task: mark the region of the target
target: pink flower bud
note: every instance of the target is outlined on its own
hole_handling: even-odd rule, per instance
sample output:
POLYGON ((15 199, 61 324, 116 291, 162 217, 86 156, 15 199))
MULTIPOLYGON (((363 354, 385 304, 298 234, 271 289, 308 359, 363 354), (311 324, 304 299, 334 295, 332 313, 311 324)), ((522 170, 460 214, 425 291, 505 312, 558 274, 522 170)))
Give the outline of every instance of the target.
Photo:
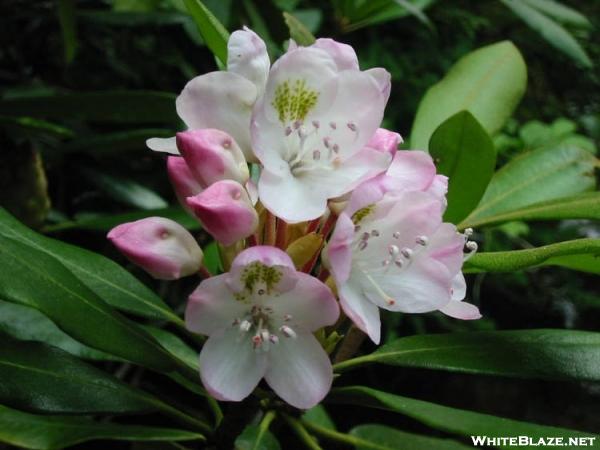
POLYGON ((132 262, 142 268, 156 279, 173 280, 196 273, 201 266, 203 258, 203 252, 191 234, 179 224, 169 219, 158 217, 151 217, 132 222, 122 224, 112 229, 107 236, 118 249, 132 262))
POLYGON ((208 186, 215 182, 226 179, 234 180, 243 185, 249 178, 249 172, 246 160, 240 148, 233 138, 223 131, 212 129, 202 129, 177 133, 176 139, 178 148, 188 165, 191 172, 204 186, 208 186))
POLYGON ((212 235, 216 240, 226 245, 230 245, 241 239, 248 237, 255 231, 258 225, 258 216, 245 189, 238 182, 231 180, 222 180, 213 184, 201 193, 187 199, 187 203, 193 210, 196 216, 201 222, 206 231, 212 235))
POLYGON ((398 149, 399 144, 403 142, 403 140, 400 134, 381 128, 379 128, 371 138, 365 146, 384 152, 390 153, 394 157, 398 149))
POLYGON ((189 212, 192 213, 191 209, 186 202, 186 198, 199 194, 203 189, 203 187, 199 181, 194 177, 183 157, 175 156, 169 156, 167 159, 167 169, 168 175, 177 197, 182 206, 189 212))

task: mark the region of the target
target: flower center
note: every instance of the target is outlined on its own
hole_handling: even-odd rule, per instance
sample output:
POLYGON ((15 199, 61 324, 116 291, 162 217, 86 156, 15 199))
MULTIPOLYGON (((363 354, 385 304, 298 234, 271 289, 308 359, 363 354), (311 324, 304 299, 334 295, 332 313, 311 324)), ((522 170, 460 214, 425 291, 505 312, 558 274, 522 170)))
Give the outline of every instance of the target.
POLYGON ((288 162, 292 175, 299 176, 308 171, 316 169, 333 170, 341 164, 344 157, 350 156, 346 150, 339 144, 346 133, 351 133, 354 139, 358 138, 359 130, 354 122, 348 122, 344 126, 333 121, 325 125, 318 120, 312 120, 309 125, 299 118, 288 123, 284 130, 286 153, 283 158, 288 162))
POLYGON ((243 318, 236 318, 231 325, 234 327, 238 327, 240 332, 240 340, 250 338, 255 351, 269 351, 271 345, 277 345, 280 338, 296 338, 296 333, 292 327, 293 321, 293 317, 289 314, 285 314, 281 316, 276 315, 272 307, 258 305, 254 304, 243 318))

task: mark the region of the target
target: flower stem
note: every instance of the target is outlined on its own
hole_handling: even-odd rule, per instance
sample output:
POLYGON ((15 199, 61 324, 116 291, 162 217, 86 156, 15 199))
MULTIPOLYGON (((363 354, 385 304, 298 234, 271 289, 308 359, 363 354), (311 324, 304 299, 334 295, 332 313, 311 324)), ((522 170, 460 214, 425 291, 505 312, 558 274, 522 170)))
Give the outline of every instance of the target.
POLYGON ((276 217, 271 213, 267 209, 266 214, 264 234, 263 245, 271 246, 275 245, 276 239, 276 217))
POLYGON ((356 352, 360 346, 363 342, 366 336, 361 330, 354 325, 351 325, 346 335, 343 340, 337 353, 336 354, 334 361, 337 367, 339 368, 339 364, 345 361, 350 359, 356 352))
POLYGON ((211 274, 205 266, 201 266, 198 273, 202 277, 200 278, 206 279, 211 277, 212 276, 211 274))
POLYGON ((320 216, 319 218, 313 220, 309 222, 307 227, 306 234, 316 231, 321 221, 321 220, 320 216))
POLYGON ((327 237, 331 231, 337 220, 337 215, 331 211, 326 221, 323 225, 320 231, 325 241, 327 237))
POLYGON ((308 421, 302 420, 302 423, 305 427, 329 440, 346 443, 355 447, 359 447, 372 448, 372 443, 351 435, 326 428, 308 421))
POLYGON ((313 450, 323 450, 319 445, 315 438, 309 433, 304 426, 299 420, 292 417, 288 415, 284 415, 283 417, 296 434, 299 439, 305 444, 308 449, 313 450))
POLYGON ((256 234, 253 234, 247 238, 247 246, 250 247, 257 246, 258 244, 258 238, 256 234))
POLYGON ((275 246, 285 251, 286 247, 287 237, 287 223, 281 219, 277 219, 277 224, 276 239, 275 246))

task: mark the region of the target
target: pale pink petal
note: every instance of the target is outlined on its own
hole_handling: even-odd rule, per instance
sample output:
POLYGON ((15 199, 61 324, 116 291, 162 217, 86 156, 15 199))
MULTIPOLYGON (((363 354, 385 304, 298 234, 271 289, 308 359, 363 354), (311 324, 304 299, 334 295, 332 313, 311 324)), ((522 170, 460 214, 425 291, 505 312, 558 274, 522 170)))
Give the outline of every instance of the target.
POLYGON ((441 175, 436 175, 433 180, 430 186, 425 191, 435 196, 440 199, 445 206, 447 204, 446 197, 448 190, 448 177, 441 175))
POLYGON ((381 174, 366 181, 361 184, 352 191, 350 199, 346 208, 345 213, 351 216, 359 210, 380 201, 384 196, 386 192, 385 175, 381 174))
POLYGON ((455 226, 449 223, 442 223, 434 234, 428 237, 427 251, 429 256, 443 263, 452 275, 459 273, 463 264, 464 254, 463 256, 464 236, 458 233, 455 226))
POLYGON ((449 316, 457 319, 466 320, 476 320, 481 318, 482 316, 479 310, 475 305, 461 301, 452 300, 447 304, 443 307, 439 309, 443 313, 449 316))
POLYGON ((232 137, 223 131, 207 128, 199 130, 193 130, 177 133, 176 138, 178 147, 190 170, 196 178, 202 181, 203 185, 208 186, 218 181, 227 179, 236 181, 242 185, 249 180, 249 172, 247 163, 241 149, 232 137))
POLYGON ((176 222, 169 219, 158 217, 150 217, 133 222, 121 224, 110 231, 107 237, 131 262, 138 265, 155 278, 169 280, 177 279, 197 272, 202 264, 203 254, 195 239, 188 231, 176 222))
POLYGON ((258 216, 243 186, 232 180, 222 180, 213 184, 196 196, 187 198, 187 203, 202 224, 205 230, 217 240, 225 245, 230 245, 251 235, 258 226, 258 216))
POLYGON ((359 66, 358 59, 354 50, 351 46, 343 43, 341 43, 329 38, 321 38, 316 40, 314 44, 311 47, 320 49, 325 51, 329 54, 336 64, 338 71, 347 70, 359 70, 359 66))
POLYGON ((258 35, 245 26, 244 29, 233 32, 230 37, 228 43, 228 54, 227 67, 228 71, 242 76, 254 83, 257 89, 258 95, 261 95, 264 90, 269 72, 270 62, 265 43, 258 35))
POLYGON ((246 314, 249 308, 248 305, 235 299, 234 294, 229 288, 227 284, 228 274, 223 274, 203 280, 197 288, 192 293, 189 297, 185 313, 186 328, 192 332, 206 335, 210 335, 221 329, 231 327, 235 319, 242 319, 246 314))
POLYGON ((365 297, 356 281, 351 279, 348 283, 345 283, 338 287, 340 298, 340 304, 345 314, 353 321, 356 326, 368 335, 375 344, 380 344, 381 326, 379 308, 365 297))
POLYGON ((460 301, 464 299, 466 295, 466 281, 464 275, 461 273, 457 274, 452 280, 451 289, 451 296, 452 300, 456 301, 460 301))
POLYGON ((338 285, 346 282, 350 274, 352 259, 352 251, 351 247, 354 234, 354 224, 348 214, 342 213, 337 220, 336 226, 332 235, 324 252, 326 258, 328 263, 328 267, 335 280, 338 285))
POLYGON ((382 94, 383 94, 384 100, 387 104, 391 91, 391 76, 389 72, 382 68, 374 68, 366 71, 363 73, 370 75, 377 84, 382 94))
POLYGON ((192 209, 187 205, 186 198, 192 196, 199 194, 203 189, 203 187, 199 180, 192 174, 186 162, 182 157, 174 156, 169 156, 167 159, 167 173, 176 195, 180 203, 189 213, 193 215, 192 209))
POLYGON ((255 161, 250 142, 250 132, 249 127, 252 107, 257 97, 257 90, 254 84, 245 78, 234 73, 224 72, 213 72, 195 78, 188 82, 176 101, 177 112, 189 129, 215 128, 224 131, 233 137, 244 153, 247 160, 251 162, 255 161))
POLYGON ((436 174, 436 168, 430 155, 421 151, 397 151, 391 164, 386 173, 388 182, 387 183, 389 190, 404 190, 419 191, 426 190, 432 183, 436 174))
POLYGON ((241 401, 251 393, 264 375, 267 367, 266 352, 254 352, 251 339, 239 339, 239 328, 230 327, 212 334, 205 343, 200 354, 200 373, 202 382, 209 394, 219 400, 230 401, 241 401))
POLYGON ((147 147, 154 151, 167 153, 175 155, 180 155, 176 145, 175 137, 171 137, 169 138, 150 138, 146 140, 147 147))
POLYGON ((272 308, 275 314, 286 319, 292 327, 298 326, 302 329, 313 332, 321 328, 335 323, 339 315, 338 305, 329 287, 315 277, 298 271, 296 275, 297 281, 293 289, 288 290, 280 295, 269 298, 264 304, 272 308))
POLYGON ((333 376, 332 366, 328 356, 313 335, 308 333, 300 333, 294 338, 280 338, 278 344, 272 346, 269 352, 269 361, 265 376, 265 380, 278 396, 291 405, 301 409, 308 409, 319 403, 326 395, 331 387, 333 376))
POLYGON ((403 142, 402 137, 398 133, 387 130, 382 128, 378 128, 370 139, 367 143, 366 146, 380 151, 390 153, 393 158, 398 150, 398 146, 403 142))

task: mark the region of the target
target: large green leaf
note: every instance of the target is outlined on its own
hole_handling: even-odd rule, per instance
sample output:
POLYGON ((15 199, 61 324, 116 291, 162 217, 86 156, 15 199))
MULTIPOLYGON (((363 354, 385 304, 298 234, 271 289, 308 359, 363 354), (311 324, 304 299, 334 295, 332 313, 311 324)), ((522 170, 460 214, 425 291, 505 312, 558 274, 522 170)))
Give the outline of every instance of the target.
POLYGON ((29 248, 44 252, 58 259, 63 264, 84 284, 106 302, 116 308, 145 317, 166 320, 182 326, 184 322, 163 303, 161 299, 129 273, 112 261, 100 255, 72 245, 40 235, 21 224, 3 209, 0 207, 0 235, 26 244, 29 248))
POLYGON ((59 348, 73 355, 84 359, 99 360, 119 360, 115 356, 104 353, 86 346, 78 342, 63 332, 49 319, 38 310, 25 306, 0 300, 0 330, 6 334, 20 340, 28 340, 42 342, 59 348))
POLYGON ((152 337, 133 322, 113 310, 79 280, 55 258, 18 240, 1 235, 0 240, 0 299, 37 309, 47 316, 60 328, 76 340, 91 347, 155 370, 170 371, 177 366, 172 358, 152 337))
POLYGON ((75 56, 77 47, 76 18, 76 9, 75 0, 59 0, 57 3, 58 15, 63 43, 66 64, 70 64, 73 60, 75 56))
POLYGON ((50 416, 30 414, 0 405, 0 441, 15 446, 38 450, 57 450, 83 442, 100 439, 105 440, 140 441, 173 441, 196 440, 204 439, 201 434, 183 430, 131 425, 125 425, 96 421, 86 418, 67 416, 50 416))
POLYGON ((435 2, 435 0, 406 0, 399 2, 392 0, 349 1, 345 0, 338 0, 334 2, 340 14, 340 24, 344 32, 349 32, 360 28, 406 17, 413 15, 423 22, 423 11, 435 2))
POLYGON ((104 92, 93 92, 62 94, 45 94, 11 98, 0 100, 0 115, 15 116, 29 116, 39 118, 67 120, 85 120, 95 122, 126 123, 167 123, 176 125, 180 122, 175 110, 175 94, 151 91, 106 91, 104 92))
POLYGON ((569 267, 568 258, 566 264, 560 264, 568 257, 578 258, 582 257, 591 258, 596 261, 596 272, 600 263, 600 239, 586 238, 552 244, 536 248, 510 251, 488 252, 481 252, 474 255, 465 263, 464 271, 468 273, 479 272, 510 272, 536 266, 559 265, 569 267))
POLYGON ((593 189, 595 185, 594 169, 597 164, 597 159, 587 151, 569 144, 559 144, 555 146, 548 146, 525 153, 515 158, 495 173, 479 205, 463 222, 472 223, 488 217, 512 211, 536 203, 574 195, 593 189))
POLYGON ((229 38, 229 34, 225 28, 204 4, 199 0, 184 0, 186 6, 197 26, 207 46, 223 65, 227 63, 227 42, 229 38))
POLYGON ((471 221, 466 220, 457 225, 462 229, 469 227, 477 227, 518 220, 522 221, 541 220, 586 219, 600 219, 600 193, 596 192, 590 192, 567 197, 563 197, 547 201, 536 203, 510 211, 489 216, 485 216, 480 219, 471 221))
POLYGON ((108 155, 122 156, 124 152, 135 150, 139 150, 143 151, 147 150, 145 142, 148 138, 157 137, 169 137, 174 134, 172 130, 150 128, 152 129, 140 129, 110 133, 94 134, 81 136, 63 145, 60 150, 64 152, 86 152, 98 158, 104 158, 108 155))
POLYGON ((501 0, 501 2, 511 10, 529 26, 543 37, 546 41, 584 67, 589 68, 593 66, 593 64, 586 52, 577 41, 565 28, 548 16, 536 9, 528 5, 525 1, 519 0, 501 0))
POLYGON ((41 412, 52 413, 137 413, 162 409, 163 405, 159 400, 122 382, 108 374, 85 363, 59 349, 39 343, 17 341, 3 336, 0 340, 0 402, 14 407, 41 412))
POLYGON ((449 222, 456 223, 467 216, 479 203, 494 172, 496 160, 496 154, 492 140, 472 114, 467 111, 461 111, 452 116, 440 125, 433 134, 429 143, 429 150, 435 161, 439 173, 448 176, 449 180, 447 199, 448 207, 444 215, 444 220, 449 222))
POLYGON ((430 335, 417 335, 398 339, 387 344, 370 354, 345 361, 336 365, 335 370, 340 371, 370 363, 380 363, 392 365, 526 378, 590 381, 600 381, 600 333, 577 331, 538 329, 540 330, 493 331, 430 335))
POLYGON ((463 450, 472 449, 474 448, 449 439, 435 438, 409 433, 386 426, 374 424, 367 424, 358 426, 349 431, 351 435, 361 440, 354 445, 357 450, 397 450, 400 442, 402 450, 421 450, 425 449, 446 450, 463 450))
POLYGON ((235 450, 280 450, 280 445, 276 438, 269 431, 269 427, 275 416, 275 411, 269 411, 263 417, 259 425, 248 425, 243 431, 235 440, 235 450))
POLYGON ((552 0, 524 0, 522 1, 531 7, 536 9, 548 16, 552 17, 558 21, 566 24, 586 28, 592 28, 592 24, 584 15, 562 3, 552 0))
MULTIPOLYGON (((430 427, 451 433, 466 436, 485 436, 494 437, 527 436, 536 440, 543 437, 553 436, 574 437, 600 437, 593 434, 513 420, 475 412, 453 408, 419 400, 391 394, 360 386, 334 389, 328 398, 336 403, 353 404, 363 407, 371 407, 400 413, 423 423, 430 427)), ((500 447, 508 449, 508 444, 500 447)))
POLYGON ((521 98, 526 88, 526 66, 518 49, 508 40, 475 50, 459 60, 442 80, 429 89, 420 103, 410 136, 411 148, 427 150, 430 138, 436 128, 447 119, 458 112, 464 110, 471 112, 489 134, 497 132, 511 115, 521 98))

